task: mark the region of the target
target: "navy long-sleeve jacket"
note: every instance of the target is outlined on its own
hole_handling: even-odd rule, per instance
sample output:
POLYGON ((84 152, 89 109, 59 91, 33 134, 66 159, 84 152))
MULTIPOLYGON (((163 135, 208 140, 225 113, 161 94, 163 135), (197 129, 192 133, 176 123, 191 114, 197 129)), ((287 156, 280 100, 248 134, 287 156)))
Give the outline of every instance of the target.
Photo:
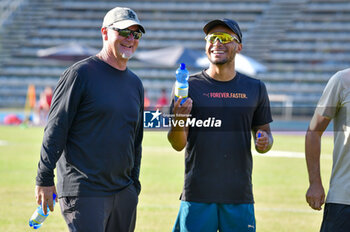
POLYGON ((128 69, 121 71, 116 69, 94 56, 77 63, 66 70, 61 77, 55 89, 52 103, 49 114, 48 123, 45 129, 37 175, 36 184, 40 186, 54 186, 54 171, 57 162, 57 189, 60 197, 65 196, 103 196, 115 193, 133 183, 139 193, 140 187, 139 177, 141 157, 141 145, 143 134, 143 104, 144 90, 140 79, 128 69))

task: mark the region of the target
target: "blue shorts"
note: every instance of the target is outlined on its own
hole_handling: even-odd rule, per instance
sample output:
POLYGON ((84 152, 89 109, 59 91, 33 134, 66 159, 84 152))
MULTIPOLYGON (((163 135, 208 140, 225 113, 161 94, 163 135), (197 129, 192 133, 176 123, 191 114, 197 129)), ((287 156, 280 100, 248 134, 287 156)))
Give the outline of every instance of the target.
POLYGON ((218 230, 221 232, 255 232, 256 228, 254 210, 254 204, 228 204, 206 203, 199 203, 195 202, 181 201, 179 212, 172 232, 217 232, 218 230))

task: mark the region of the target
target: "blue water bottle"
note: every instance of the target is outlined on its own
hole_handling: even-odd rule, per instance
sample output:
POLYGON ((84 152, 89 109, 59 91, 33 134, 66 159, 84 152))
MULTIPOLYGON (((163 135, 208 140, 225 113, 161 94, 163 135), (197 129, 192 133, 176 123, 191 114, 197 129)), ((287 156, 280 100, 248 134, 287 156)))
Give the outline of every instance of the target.
POLYGON ((189 73, 187 69, 186 70, 186 65, 183 63, 181 63, 179 68, 176 71, 175 93, 175 100, 176 102, 179 97, 182 97, 183 99, 180 104, 182 105, 186 100, 188 96, 188 86, 189 73))
MULTIPOLYGON (((47 204, 47 214, 45 215, 43 211, 42 205, 41 205, 37 207, 37 208, 29 220, 29 226, 33 228, 33 229, 37 229, 40 228, 45 220, 49 215, 50 210, 47 204)), ((55 207, 55 204, 56 194, 53 194, 53 203, 55 207)))

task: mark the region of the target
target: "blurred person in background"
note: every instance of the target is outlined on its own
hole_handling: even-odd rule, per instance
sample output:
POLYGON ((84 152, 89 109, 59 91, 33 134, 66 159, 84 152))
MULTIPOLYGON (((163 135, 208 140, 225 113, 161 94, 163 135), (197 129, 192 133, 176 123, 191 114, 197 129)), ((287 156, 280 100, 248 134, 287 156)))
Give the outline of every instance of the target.
POLYGON ((146 90, 144 90, 144 109, 149 109, 151 105, 151 102, 149 98, 146 90))
POLYGON ((156 106, 156 109, 158 109, 162 111, 164 113, 169 108, 167 108, 169 105, 169 101, 167 96, 166 89, 163 88, 161 91, 161 95, 160 98, 158 98, 156 106))
MULTIPOLYGON (((141 187, 139 179, 141 156, 141 144, 143 136, 143 107, 144 90, 140 79, 127 67, 127 63, 134 53, 145 30, 134 11, 128 8, 116 7, 108 12, 104 18, 101 30, 103 42, 103 48, 98 54, 76 63, 70 67, 62 74, 55 90, 44 135, 36 180, 36 200, 38 204, 47 205, 53 211, 53 193, 57 193, 54 181, 54 171, 57 162, 57 189, 61 211, 70 231, 91 232, 119 231, 124 232, 133 231, 135 227, 136 213, 136 208, 141 187)), ((43 207, 45 214, 47 207, 43 207)))
POLYGON ((53 91, 51 87, 49 86, 48 86, 40 93, 40 97, 38 102, 37 102, 34 119, 34 124, 39 125, 44 125, 46 124, 48 115, 52 100, 53 95, 53 91))
POLYGON ((161 95, 159 99, 157 101, 157 107, 162 107, 167 106, 169 105, 169 101, 167 96, 166 89, 162 89, 161 91, 161 95))
POLYGON ((205 120, 209 118, 222 119, 221 127, 216 128, 212 127, 206 128, 173 125, 168 134, 168 139, 174 149, 180 151, 186 147, 185 154, 185 179, 179 212, 173 230, 184 232, 189 231, 193 232, 200 231, 213 232, 220 231, 241 232, 256 231, 253 194, 252 189, 252 165, 251 140, 252 134, 255 141, 255 147, 258 152, 265 153, 272 147, 273 140, 269 124, 272 120, 268 96, 265 86, 262 81, 245 76, 235 71, 235 55, 242 50, 242 33, 236 21, 228 19, 210 21, 203 28, 206 35, 206 46, 205 50, 210 63, 209 68, 189 77, 189 98, 180 106, 181 98, 171 104, 171 108, 175 116, 174 120, 201 119, 205 120))
POLYGON ((321 210, 324 203, 325 205, 323 219, 320 232, 341 232, 350 231, 350 69, 346 69, 338 72, 330 78, 323 92, 309 126, 305 140, 305 151, 309 180, 309 187, 306 194, 306 201, 312 209, 321 210), (334 138, 333 163, 329 189, 325 202, 325 193, 321 178, 320 167, 321 139, 324 132, 333 119, 334 138))

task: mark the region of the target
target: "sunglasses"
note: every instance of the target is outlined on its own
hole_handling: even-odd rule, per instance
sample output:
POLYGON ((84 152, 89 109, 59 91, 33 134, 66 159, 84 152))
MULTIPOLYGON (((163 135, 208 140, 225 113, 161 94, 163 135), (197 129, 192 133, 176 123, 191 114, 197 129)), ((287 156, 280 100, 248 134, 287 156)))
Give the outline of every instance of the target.
POLYGON ((139 39, 142 37, 142 33, 139 31, 135 31, 128 29, 121 29, 109 26, 108 28, 112 29, 113 30, 118 32, 122 37, 126 37, 127 38, 131 34, 133 35, 134 39, 138 40, 139 39))
POLYGON ((229 43, 233 41, 237 41, 235 42, 240 43, 237 37, 231 35, 227 33, 221 32, 215 32, 217 33, 213 33, 206 36, 205 39, 208 42, 212 43, 212 44, 216 42, 216 40, 218 40, 223 44, 229 43))

